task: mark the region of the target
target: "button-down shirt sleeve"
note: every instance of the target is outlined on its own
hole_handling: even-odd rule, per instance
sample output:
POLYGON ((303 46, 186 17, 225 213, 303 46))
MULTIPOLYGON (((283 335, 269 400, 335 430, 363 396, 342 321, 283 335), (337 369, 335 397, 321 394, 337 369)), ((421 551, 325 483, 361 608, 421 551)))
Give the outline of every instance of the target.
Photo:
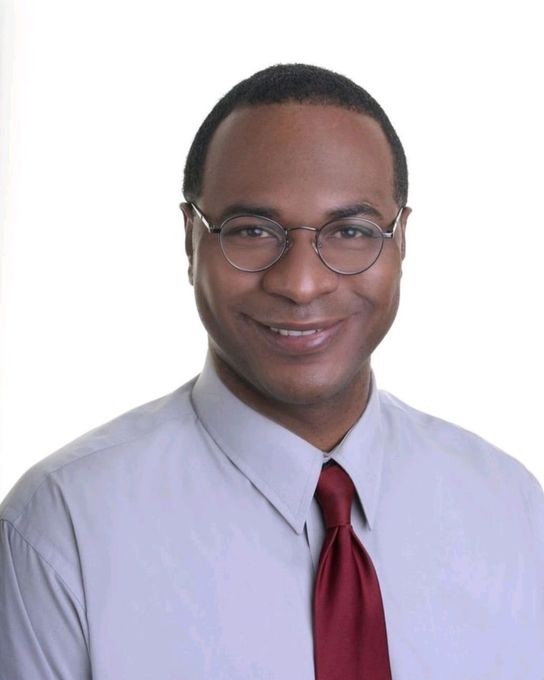
POLYGON ((0 525, 0 615, 0 678, 8 680, 85 680, 92 678, 84 631, 86 624, 83 606, 57 572, 31 544, 7 521, 1 520, 0 525))

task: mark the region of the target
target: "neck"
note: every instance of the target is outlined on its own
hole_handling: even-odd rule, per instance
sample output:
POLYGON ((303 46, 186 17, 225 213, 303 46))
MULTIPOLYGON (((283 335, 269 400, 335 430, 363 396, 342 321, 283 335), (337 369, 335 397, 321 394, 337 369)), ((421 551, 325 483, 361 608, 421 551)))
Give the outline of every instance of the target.
POLYGON ((216 370, 222 382, 239 399, 258 412, 288 429, 317 448, 325 452, 331 451, 342 439, 364 412, 368 401, 370 386, 370 361, 366 362, 350 383, 343 388, 341 392, 318 402, 307 404, 282 403, 258 391, 253 385, 242 378, 213 351, 212 356, 216 370))

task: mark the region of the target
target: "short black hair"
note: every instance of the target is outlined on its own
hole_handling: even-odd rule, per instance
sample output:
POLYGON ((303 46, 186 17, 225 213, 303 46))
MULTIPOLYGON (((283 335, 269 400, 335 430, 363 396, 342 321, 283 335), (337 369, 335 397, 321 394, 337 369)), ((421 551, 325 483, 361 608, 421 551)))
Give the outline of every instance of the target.
POLYGON ((237 84, 217 102, 198 129, 189 151, 184 170, 183 193, 187 201, 196 202, 201 196, 206 155, 212 137, 220 123, 235 109, 260 105, 290 102, 333 105, 362 113, 377 121, 386 136, 392 152, 394 169, 394 198, 400 206, 406 205, 408 189, 408 172, 404 149, 389 119, 381 107, 369 93, 347 77, 326 69, 312 65, 295 63, 291 64, 278 64, 257 72, 237 84))

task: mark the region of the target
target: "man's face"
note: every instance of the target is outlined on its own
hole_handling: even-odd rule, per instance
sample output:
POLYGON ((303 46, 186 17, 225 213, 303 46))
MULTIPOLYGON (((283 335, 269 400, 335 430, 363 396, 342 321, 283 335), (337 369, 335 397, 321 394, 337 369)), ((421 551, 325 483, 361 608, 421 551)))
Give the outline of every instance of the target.
MULTIPOLYGON (((312 246, 315 232, 300 229, 289 234, 293 246, 267 271, 249 273, 236 270, 223 256, 217 234, 209 234, 199 219, 185 208, 188 252, 198 311, 209 336, 210 348, 222 373, 229 373, 229 385, 235 382, 267 401, 283 404, 314 406, 346 395, 369 369, 371 354, 390 328, 398 308, 405 223, 409 209, 405 211, 394 240, 385 240, 383 250, 375 265, 361 274, 346 276, 331 271, 322 263, 312 246), (292 330, 325 329, 312 335, 286 336, 273 331, 270 327, 292 330)), ((393 197, 393 166, 391 150, 379 125, 368 117, 336 106, 288 103, 238 109, 228 116, 215 132, 208 151, 199 206, 211 222, 217 225, 247 205, 247 212, 267 214, 287 228, 304 225, 318 227, 330 220, 332 211, 359 203, 375 210, 375 216, 363 215, 385 229, 391 225, 399 209, 393 197)))

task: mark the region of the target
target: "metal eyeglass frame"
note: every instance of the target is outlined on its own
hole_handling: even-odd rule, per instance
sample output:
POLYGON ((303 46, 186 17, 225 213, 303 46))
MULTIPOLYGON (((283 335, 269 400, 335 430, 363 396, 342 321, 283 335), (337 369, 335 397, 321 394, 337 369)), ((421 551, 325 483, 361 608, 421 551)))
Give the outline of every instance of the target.
MULTIPOLYGON (((399 210, 392 224, 385 230, 375 223, 365 218, 361 218, 377 227, 382 237, 382 240, 378 254, 371 264, 364 268, 356 272, 343 272, 333 268, 324 260, 318 247, 317 242, 319 236, 319 232, 330 223, 338 220, 340 218, 335 218, 327 222, 320 227, 316 227, 302 226, 287 228, 271 219, 256 215, 271 222, 283 230, 285 237, 283 249, 273 262, 265 266, 258 269, 245 269, 236 265, 228 259, 221 244, 221 250, 226 260, 237 270, 251 273, 263 271, 267 270, 279 261, 292 244, 289 238, 289 232, 302 229, 316 232, 313 244, 313 248, 323 264, 329 269, 335 273, 347 276, 359 274, 371 268, 379 258, 383 250, 384 240, 393 238, 401 216, 403 211, 406 206, 402 206, 399 210)), ((220 233, 226 222, 237 217, 247 216, 251 213, 241 213, 229 216, 218 226, 214 225, 204 214, 194 202, 189 201, 187 202, 195 212, 207 229, 209 233, 220 233)))

